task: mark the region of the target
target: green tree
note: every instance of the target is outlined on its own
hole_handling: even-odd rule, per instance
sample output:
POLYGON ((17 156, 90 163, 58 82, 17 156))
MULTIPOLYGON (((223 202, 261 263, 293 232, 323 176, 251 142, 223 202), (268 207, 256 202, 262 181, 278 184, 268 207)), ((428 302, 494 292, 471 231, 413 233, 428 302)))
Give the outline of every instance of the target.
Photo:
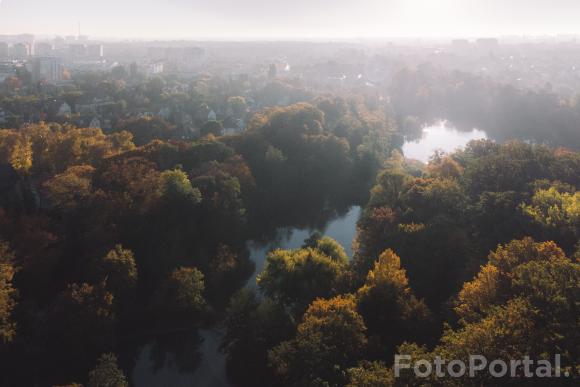
POLYGON ((531 199, 530 204, 523 204, 522 207, 524 213, 543 225, 550 227, 572 227, 576 232, 580 227, 580 192, 562 192, 556 187, 553 186, 547 189, 540 189, 536 191, 531 199))
POLYGON ((223 126, 221 122, 211 120, 213 121, 208 121, 201 127, 200 132, 201 136, 213 135, 214 136, 221 136, 223 133, 223 126))
POLYGON ((178 169, 169 171, 165 171, 160 175, 161 183, 161 192, 163 197, 170 201, 176 200, 180 202, 183 201, 196 204, 201 202, 201 194, 199 189, 193 187, 186 173, 178 169))
POLYGON ((121 369, 119 369, 117 362, 117 356, 111 353, 106 353, 100 357, 96 366, 89 374, 88 387, 128 387, 129 385, 126 377, 121 369))
POLYGON ((160 308, 167 308, 179 312, 184 312, 190 314, 195 314, 201 312, 205 306, 204 292, 205 288, 203 273, 196 268, 192 267, 180 267, 173 270, 167 277, 158 294, 157 303, 160 308))
POLYGON ((272 369, 268 367, 268 350, 283 341, 289 339, 293 336, 295 327, 283 306, 268 299, 261 300, 254 290, 242 289, 231 298, 230 303, 226 311, 226 317, 224 321, 225 333, 221 347, 226 354, 227 358, 226 370, 229 378, 237 384, 244 385, 274 385, 276 381, 272 369))
POLYGON ((316 249, 307 248, 295 250, 274 250, 267 255, 265 268, 257 280, 260 289, 267 296, 285 305, 293 308, 297 311, 303 311, 312 300, 319 297, 330 297, 339 291, 342 279, 347 269, 346 263, 334 259, 316 249))
POLYGON ((227 103, 229 108, 236 117, 241 117, 246 110, 247 106, 245 98, 241 96, 235 96, 229 98, 227 103))

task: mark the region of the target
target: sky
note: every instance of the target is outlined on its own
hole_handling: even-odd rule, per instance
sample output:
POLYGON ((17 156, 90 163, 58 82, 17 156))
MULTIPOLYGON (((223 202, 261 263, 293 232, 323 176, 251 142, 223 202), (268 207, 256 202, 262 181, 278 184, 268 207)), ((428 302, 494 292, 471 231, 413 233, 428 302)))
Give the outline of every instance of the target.
POLYGON ((273 40, 278 39, 416 37, 427 38, 526 35, 580 34, 580 0, 287 0, 31 0, 0 0, 0 34, 31 33, 38 35, 76 35, 81 25, 81 34, 93 37, 108 37, 146 39, 258 39, 273 40))

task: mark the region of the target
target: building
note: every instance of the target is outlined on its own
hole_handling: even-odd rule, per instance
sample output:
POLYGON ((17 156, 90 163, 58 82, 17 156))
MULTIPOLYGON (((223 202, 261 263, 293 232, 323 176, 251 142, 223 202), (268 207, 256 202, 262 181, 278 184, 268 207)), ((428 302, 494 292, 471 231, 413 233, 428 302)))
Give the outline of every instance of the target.
POLYGON ((29 44, 25 43, 17 43, 13 45, 12 50, 12 56, 15 58, 20 59, 24 59, 30 56, 30 48, 29 44))
POLYGON ((144 72, 147 77, 149 77, 157 75, 163 73, 164 69, 164 64, 161 62, 156 62, 158 63, 153 63, 147 64, 143 66, 144 72))
POLYGON ((215 112, 213 111, 215 110, 211 110, 208 114, 208 116, 207 120, 210 121, 215 121, 217 120, 217 116, 215 112))
POLYGON ((35 82, 40 82, 42 81, 50 83, 54 83, 62 81, 63 68, 61 59, 54 57, 39 57, 33 59, 31 63, 31 68, 32 80, 35 82))
POLYGON ((9 57, 9 47, 8 43, 4 42, 0 42, 0 58, 5 59, 9 57))
POLYGON ((101 123, 98 117, 94 117, 91 121, 89 125, 89 128, 94 128, 101 129, 101 123))
POLYGON ((70 44, 68 47, 69 54, 72 58, 76 58, 85 57, 87 53, 87 49, 85 45, 83 44, 70 44))
POLYGON ((53 54, 53 47, 50 43, 44 42, 39 42, 41 43, 36 43, 34 47, 34 55, 37 56, 43 57, 50 56, 53 54))
POLYGON ((70 105, 68 103, 64 102, 63 103, 60 107, 58 113, 59 116, 66 116, 72 114, 72 109, 70 105))
POLYGON ((16 70, 15 65, 11 62, 7 62, 1 63, 0 61, 0 83, 4 82, 7 78, 11 77, 16 75, 16 70))
POLYGON ((451 43, 452 47, 457 50, 461 50, 466 49, 470 47, 470 43, 469 40, 465 39, 453 39, 451 43))
POLYGON ((476 43, 479 48, 483 50, 490 51, 492 51, 498 48, 499 44, 499 43, 498 39, 494 38, 479 38, 481 39, 477 39, 476 43))
POLYGON ((91 58, 98 59, 102 58, 104 55, 104 49, 102 44, 90 44, 92 45, 88 45, 86 51, 87 51, 87 55, 91 58))

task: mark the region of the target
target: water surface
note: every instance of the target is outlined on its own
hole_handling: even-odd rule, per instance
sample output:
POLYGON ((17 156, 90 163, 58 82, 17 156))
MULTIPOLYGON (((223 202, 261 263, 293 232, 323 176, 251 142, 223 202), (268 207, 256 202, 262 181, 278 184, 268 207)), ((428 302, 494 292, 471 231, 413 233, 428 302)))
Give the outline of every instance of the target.
POLYGON ((434 125, 423 128, 423 136, 417 141, 410 141, 404 144, 403 148, 403 152, 406 158, 419 160, 426 163, 435 150, 442 150, 448 153, 465 146, 469 141, 477 139, 483 139, 487 138, 486 133, 480 130, 476 129, 469 131, 461 131, 457 130, 447 121, 441 121, 434 125))

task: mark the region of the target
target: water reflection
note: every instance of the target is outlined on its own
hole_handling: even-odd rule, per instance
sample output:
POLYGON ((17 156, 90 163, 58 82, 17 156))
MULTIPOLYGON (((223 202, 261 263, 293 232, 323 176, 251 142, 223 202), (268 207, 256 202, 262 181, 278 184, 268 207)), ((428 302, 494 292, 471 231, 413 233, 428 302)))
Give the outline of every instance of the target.
POLYGON ((132 374, 134 385, 141 387, 180 386, 192 386, 194 376, 202 361, 202 345, 205 341, 196 330, 171 333, 157 336, 142 348, 136 360, 136 364, 132 374))
POLYGON ((267 253, 272 250, 277 248, 286 249, 293 249, 300 248, 304 242, 313 232, 318 231, 323 235, 331 237, 340 243, 345 249, 348 256, 352 256, 352 242, 354 238, 356 230, 356 224, 360 216, 361 210, 361 206, 352 206, 345 215, 337 218, 331 221, 325 226, 321 228, 287 228, 279 230, 278 237, 273 241, 265 244, 249 241, 250 259, 255 262, 255 270, 247 285, 250 287, 256 287, 256 276, 263 270, 267 253))
MULTIPOLYGON (((155 338, 140 349, 132 375, 133 382, 136 387, 194 386, 213 387, 230 387, 225 374, 225 355, 218 350, 221 342, 222 332, 216 328, 191 332, 180 332, 155 338)), ((275 238, 266 243, 248 242, 250 257, 255 263, 255 270, 245 286, 256 287, 256 275, 262 271, 268 251, 276 248, 293 249, 301 247, 305 239, 316 231, 333 238, 343 245, 347 254, 352 257, 352 244, 356 231, 356 224, 360 216, 361 206, 353 206, 343 215, 339 216, 320 227, 292 228, 279 229, 275 238)))
POLYGON ((403 148, 403 152, 406 158, 415 159, 424 162, 428 162, 429 158, 435 150, 440 149, 446 152, 451 152, 458 148, 463 147, 470 141, 476 139, 483 139, 487 138, 485 132, 475 129, 468 131, 461 131, 457 130, 447 121, 440 121, 438 124, 424 128, 423 135, 419 140, 406 142, 403 148))

